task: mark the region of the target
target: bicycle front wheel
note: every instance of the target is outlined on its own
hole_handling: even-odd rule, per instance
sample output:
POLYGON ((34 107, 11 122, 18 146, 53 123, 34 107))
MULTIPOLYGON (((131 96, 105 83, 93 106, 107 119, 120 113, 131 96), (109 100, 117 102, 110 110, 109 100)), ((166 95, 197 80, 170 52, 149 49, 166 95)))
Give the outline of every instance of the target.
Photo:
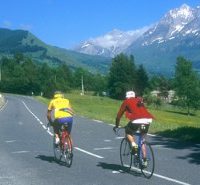
POLYGON ((131 169, 132 161, 131 147, 129 141, 128 142, 127 138, 123 138, 121 142, 120 149, 120 157, 121 165, 129 171, 131 169))
POLYGON ((69 167, 72 165, 73 157, 73 150, 71 138, 68 136, 67 137, 66 135, 65 140, 63 144, 64 144, 63 156, 62 156, 66 166, 69 167))
POLYGON ((153 176, 155 166, 155 162, 153 150, 150 144, 146 142, 144 144, 146 148, 146 161, 147 159, 146 163, 147 162, 145 166, 142 164, 142 160, 141 163, 141 171, 143 175, 147 178, 151 178, 152 174, 153 176))

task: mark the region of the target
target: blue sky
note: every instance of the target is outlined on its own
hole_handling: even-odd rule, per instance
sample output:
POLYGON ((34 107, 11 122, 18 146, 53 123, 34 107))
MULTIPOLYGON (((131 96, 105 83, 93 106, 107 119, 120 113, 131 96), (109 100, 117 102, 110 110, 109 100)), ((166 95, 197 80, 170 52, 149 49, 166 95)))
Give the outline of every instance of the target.
POLYGON ((52 45, 64 48, 70 48, 76 45, 82 41, 100 36, 115 29, 126 31, 138 29, 156 22, 166 13, 171 9, 179 7, 185 3, 192 7, 200 5, 200 0, 0 0, 0 28, 19 29, 23 29, 28 30, 40 39, 46 43, 52 45))

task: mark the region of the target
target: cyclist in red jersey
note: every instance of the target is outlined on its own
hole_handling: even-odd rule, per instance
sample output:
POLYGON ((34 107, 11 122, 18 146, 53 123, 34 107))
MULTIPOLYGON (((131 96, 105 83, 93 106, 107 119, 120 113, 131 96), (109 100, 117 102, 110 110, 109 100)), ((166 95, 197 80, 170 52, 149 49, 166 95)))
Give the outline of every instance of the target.
MULTIPOLYGON (((139 129, 144 137, 145 137, 148 131, 150 123, 151 123, 154 118, 152 114, 148 112, 147 108, 144 106, 143 99, 140 97, 136 97, 134 91, 129 91, 127 92, 126 93, 126 98, 121 105, 121 106, 117 114, 115 126, 113 129, 115 131, 119 126, 121 117, 125 112, 126 117, 130 120, 126 126, 125 128, 125 132, 127 137, 131 144, 133 148, 133 152, 137 152, 136 151, 138 147, 135 141, 135 139, 133 135, 133 133, 139 129)), ((145 153, 145 149, 143 149, 144 154, 145 153)))

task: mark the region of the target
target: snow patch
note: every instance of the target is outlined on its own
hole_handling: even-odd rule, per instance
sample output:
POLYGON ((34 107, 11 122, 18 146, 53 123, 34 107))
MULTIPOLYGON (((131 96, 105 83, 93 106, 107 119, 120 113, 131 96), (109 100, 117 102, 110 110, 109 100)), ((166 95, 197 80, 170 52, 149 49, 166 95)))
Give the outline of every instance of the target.
POLYGON ((171 37, 174 33, 179 32, 185 27, 181 25, 176 25, 175 28, 176 29, 171 32, 171 37))
POLYGON ((175 38, 176 37, 170 37, 169 40, 171 40, 175 38))
POLYGON ((81 48, 85 48, 91 45, 92 44, 87 43, 83 45, 82 44, 81 48))

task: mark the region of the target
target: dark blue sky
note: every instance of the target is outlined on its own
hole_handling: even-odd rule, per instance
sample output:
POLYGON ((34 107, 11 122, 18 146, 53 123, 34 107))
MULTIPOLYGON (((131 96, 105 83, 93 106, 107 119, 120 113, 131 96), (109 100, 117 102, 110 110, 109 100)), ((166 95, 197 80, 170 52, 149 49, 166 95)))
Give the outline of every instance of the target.
POLYGON ((200 5, 200 0, 0 0, 0 27, 12 29, 23 29, 28 30, 40 39, 48 44, 54 45, 59 47, 68 48, 72 47, 85 40, 100 36, 115 29, 126 31, 142 28, 156 22, 170 10, 179 7, 185 3, 192 7, 200 5))

